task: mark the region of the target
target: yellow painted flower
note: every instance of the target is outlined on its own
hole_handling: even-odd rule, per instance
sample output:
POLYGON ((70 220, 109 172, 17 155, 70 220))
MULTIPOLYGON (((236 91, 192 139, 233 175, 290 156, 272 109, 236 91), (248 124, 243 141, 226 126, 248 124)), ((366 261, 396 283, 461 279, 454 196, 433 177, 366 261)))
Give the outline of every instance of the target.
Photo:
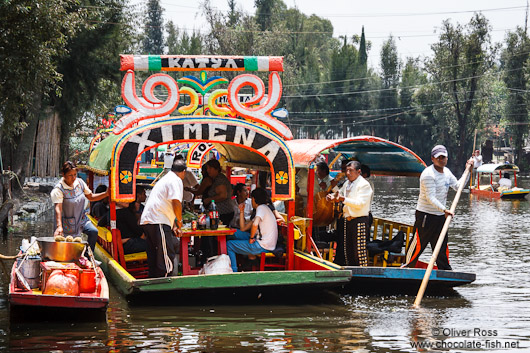
POLYGON ((279 171, 276 175, 276 183, 281 184, 287 184, 288 182, 288 175, 287 173, 283 171, 279 171))
POLYGON ((125 184, 132 182, 132 173, 129 171, 123 171, 121 172, 120 173, 120 181, 125 184))

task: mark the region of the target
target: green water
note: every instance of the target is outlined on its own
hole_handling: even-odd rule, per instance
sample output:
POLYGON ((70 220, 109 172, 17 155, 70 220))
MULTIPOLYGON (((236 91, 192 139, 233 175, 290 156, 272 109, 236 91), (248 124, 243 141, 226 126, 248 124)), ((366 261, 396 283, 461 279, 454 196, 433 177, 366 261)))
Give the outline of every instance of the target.
MULTIPOLYGON (((112 287, 110 302, 106 317, 98 321, 72 320, 58 321, 43 317, 31 322, 14 323, 9 320, 7 300, 7 280, 2 274, 0 289, 0 351, 19 352, 37 351, 46 352, 338 352, 416 352, 412 345, 418 343, 432 343, 435 348, 422 351, 485 351, 530 350, 530 278, 528 274, 530 241, 530 201, 507 201, 479 199, 464 192, 458 206, 455 218, 449 232, 450 259, 453 269, 477 273, 476 283, 456 289, 457 295, 449 297, 425 297, 421 309, 411 309, 414 296, 342 296, 318 305, 190 306, 130 305, 112 287)), ((418 191, 417 179, 375 178, 374 216, 412 223, 418 191)), ((51 214, 29 226, 28 232, 11 234, 0 245, 0 254, 14 254, 23 236, 47 234, 51 232, 51 214)), ((520 178, 521 185, 530 187, 530 178, 520 178)), ((422 259, 429 259, 427 251, 422 259)))

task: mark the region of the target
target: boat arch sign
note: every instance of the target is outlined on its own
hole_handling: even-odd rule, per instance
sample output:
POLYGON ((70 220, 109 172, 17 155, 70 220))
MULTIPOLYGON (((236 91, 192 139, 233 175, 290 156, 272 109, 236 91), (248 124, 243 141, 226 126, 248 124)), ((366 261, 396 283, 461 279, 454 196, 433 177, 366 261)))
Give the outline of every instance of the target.
POLYGON ((159 120, 130 129, 117 140, 113 148, 111 164, 112 199, 116 201, 131 202, 135 200, 135 184, 137 161, 140 155, 145 151, 162 144, 189 142, 205 142, 235 145, 250 150, 266 159, 270 165, 272 176, 272 198, 285 200, 294 198, 294 162, 284 140, 269 130, 243 120, 225 119, 217 117, 199 116, 194 116, 187 118, 168 118, 159 120))

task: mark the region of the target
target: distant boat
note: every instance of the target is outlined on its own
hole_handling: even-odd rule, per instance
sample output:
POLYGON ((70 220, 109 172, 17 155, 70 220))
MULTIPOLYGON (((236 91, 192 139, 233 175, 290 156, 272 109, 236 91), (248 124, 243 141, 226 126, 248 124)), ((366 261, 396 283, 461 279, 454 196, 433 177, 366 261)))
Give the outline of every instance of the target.
POLYGON ((524 199, 526 195, 530 192, 530 189, 525 189, 517 187, 517 173, 521 170, 514 164, 509 164, 485 164, 477 168, 478 177, 477 180, 477 185, 471 188, 471 193, 477 195, 491 198, 512 199, 524 199), (513 179, 514 187, 507 187, 499 186, 498 182, 494 182, 494 175, 498 174, 500 180, 505 172, 506 173, 513 174, 513 179), (481 177, 483 176, 489 176, 489 183, 480 185, 481 177))

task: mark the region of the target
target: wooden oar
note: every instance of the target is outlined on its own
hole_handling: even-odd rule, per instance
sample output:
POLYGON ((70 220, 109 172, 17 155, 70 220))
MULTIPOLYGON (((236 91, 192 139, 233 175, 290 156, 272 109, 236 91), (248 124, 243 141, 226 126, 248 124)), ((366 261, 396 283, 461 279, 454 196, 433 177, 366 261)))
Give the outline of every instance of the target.
MULTIPOLYGON (((474 156, 476 143, 477 131, 477 129, 475 129, 474 138, 472 153, 472 156, 474 156)), ((474 181, 474 179, 473 181, 474 176, 472 172, 471 174, 470 181, 470 187, 471 189, 474 181)))
MULTIPOLYGON (((453 217, 450 214, 446 219, 436 245, 434 249, 427 269, 426 269, 424 277, 414 303, 414 307, 419 307, 421 301, 425 292, 433 267, 443 243, 445 238, 451 221, 453 217)), ((462 191, 466 183, 464 181, 459 187, 452 204, 450 210, 453 215, 454 213, 462 191)), ((465 180, 470 172, 471 168, 466 168, 463 176, 463 180, 465 180)))

